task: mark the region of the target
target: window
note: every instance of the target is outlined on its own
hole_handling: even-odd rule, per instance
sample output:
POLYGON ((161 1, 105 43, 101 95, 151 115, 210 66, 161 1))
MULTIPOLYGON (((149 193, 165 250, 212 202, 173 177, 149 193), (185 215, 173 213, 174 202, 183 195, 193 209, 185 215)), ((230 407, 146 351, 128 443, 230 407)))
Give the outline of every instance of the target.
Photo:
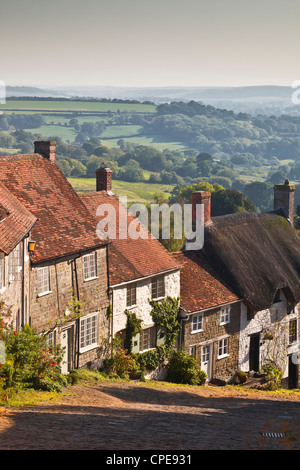
POLYGON ((80 320, 80 350, 89 349, 96 346, 98 341, 98 313, 83 317, 80 320))
POLYGON ((47 293, 50 292, 50 279, 49 266, 45 266, 45 267, 38 268, 38 293, 41 294, 47 293))
POLYGON ((2 258, 0 260, 0 289, 2 289, 5 285, 5 260, 6 259, 2 258))
POLYGON ((127 307, 129 306, 136 305, 136 283, 133 283, 127 286, 127 296, 126 303, 127 307))
POLYGON ((296 320, 291 320, 289 323, 289 345, 297 340, 297 320, 295 319, 296 320))
POLYGON ((190 346, 190 355, 194 356, 195 358, 196 356, 196 346, 194 345, 192 346, 190 346))
POLYGON ((140 344, 139 348, 141 352, 142 351, 153 348, 155 347, 156 329, 155 327, 151 327, 149 328, 143 329, 140 333, 140 344))
POLYGON ((277 303, 281 301, 280 296, 280 290, 277 290, 277 291, 274 298, 273 303, 277 303))
POLYGON ((192 317, 192 332, 201 331, 203 330, 203 316, 201 313, 200 315, 196 315, 192 317))
POLYGON ((83 262, 84 280, 86 280, 91 278, 95 278, 97 275, 96 255, 96 253, 90 253, 92 254, 84 255, 83 258, 83 262))
POLYGON ((11 252, 9 253, 8 262, 8 277, 9 281, 13 281, 15 278, 15 274, 14 257, 13 252, 11 252))
POLYGON ((222 307, 220 317, 220 324, 225 324, 230 322, 230 306, 226 306, 228 307, 222 307))
POLYGON ((153 278, 151 282, 152 284, 152 297, 153 299, 160 298, 165 296, 165 289, 164 276, 158 276, 160 277, 153 278))
POLYGON ((229 354, 229 338, 227 337, 228 338, 224 338, 219 341, 218 352, 218 357, 221 357, 229 354))
POLYGON ((54 346, 56 346, 56 330, 51 331, 48 335, 47 339, 47 343, 49 347, 54 346))

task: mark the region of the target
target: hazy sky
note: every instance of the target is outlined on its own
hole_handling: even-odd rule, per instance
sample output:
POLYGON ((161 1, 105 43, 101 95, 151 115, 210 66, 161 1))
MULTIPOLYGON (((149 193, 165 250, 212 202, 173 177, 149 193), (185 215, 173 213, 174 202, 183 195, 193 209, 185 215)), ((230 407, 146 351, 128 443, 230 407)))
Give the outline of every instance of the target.
POLYGON ((298 50, 300 42, 300 0, 90 0, 0 0, 0 12, 1 16, 0 37, 1 44, 0 79, 8 85, 56 86, 63 85, 164 86, 213 86, 218 85, 231 86, 269 84, 291 86, 292 82, 300 79, 300 62, 298 50))

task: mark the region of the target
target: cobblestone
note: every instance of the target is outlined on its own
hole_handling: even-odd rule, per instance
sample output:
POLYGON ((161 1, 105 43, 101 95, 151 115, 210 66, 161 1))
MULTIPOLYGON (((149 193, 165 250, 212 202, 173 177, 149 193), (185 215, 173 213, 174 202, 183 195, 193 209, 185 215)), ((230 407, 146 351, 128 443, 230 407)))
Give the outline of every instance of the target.
POLYGON ((0 408, 0 450, 162 450, 176 451, 209 450, 289 450, 300 449, 300 398, 296 396, 284 396, 268 393, 229 389, 225 387, 188 387, 163 385, 159 383, 155 386, 133 382, 127 383, 116 383, 103 382, 91 385, 78 385, 68 388, 58 401, 19 408, 0 408), (268 437, 263 433, 284 433, 285 437, 268 437))

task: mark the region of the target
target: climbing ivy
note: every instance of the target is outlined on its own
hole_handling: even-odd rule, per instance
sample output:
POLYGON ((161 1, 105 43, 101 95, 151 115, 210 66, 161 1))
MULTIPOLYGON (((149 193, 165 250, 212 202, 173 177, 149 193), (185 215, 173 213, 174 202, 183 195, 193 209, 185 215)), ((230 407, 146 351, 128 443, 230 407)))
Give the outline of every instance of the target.
POLYGON ((132 338, 142 331, 141 323, 142 325, 142 320, 137 318, 136 313, 133 311, 125 310, 125 314, 127 315, 127 323, 125 333, 124 346, 128 353, 131 353, 132 349, 132 338))
MULTIPOLYGON (((168 297, 162 301, 156 301, 149 298, 149 302, 152 308, 151 315, 157 328, 163 328, 165 332, 165 342, 163 345, 159 345, 154 349, 140 353, 131 353, 132 357, 136 360, 142 370, 148 369, 153 370, 166 360, 173 349, 174 348, 178 332, 180 328, 180 324, 178 316, 179 310, 179 298, 174 298, 168 297)), ((134 312, 127 312, 127 323, 125 340, 128 351, 131 351, 132 345, 132 337, 142 330, 141 325, 142 321, 137 319, 134 312)))

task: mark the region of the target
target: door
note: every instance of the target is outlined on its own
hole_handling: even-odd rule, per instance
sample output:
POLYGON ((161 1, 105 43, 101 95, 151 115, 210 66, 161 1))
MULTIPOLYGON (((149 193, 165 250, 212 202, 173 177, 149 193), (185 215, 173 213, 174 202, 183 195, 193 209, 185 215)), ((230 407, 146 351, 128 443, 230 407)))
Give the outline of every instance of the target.
POLYGON ((289 355, 288 358, 289 358, 288 369, 288 388, 291 389, 298 388, 298 364, 296 364, 293 360, 293 355, 289 355))
POLYGON ((250 336, 250 341, 249 362, 249 370, 252 371, 258 372, 259 371, 259 367, 260 359, 259 361, 260 355, 260 333, 257 333, 250 336))
POLYGON ((201 347, 201 369, 202 370, 207 374, 209 380, 210 378, 211 380, 211 374, 212 348, 212 344, 207 345, 201 347))
POLYGON ((62 362, 61 371, 63 374, 67 374, 73 367, 73 336, 74 328, 75 327, 71 326, 62 331, 61 340, 61 346, 63 350, 63 358, 62 362))

